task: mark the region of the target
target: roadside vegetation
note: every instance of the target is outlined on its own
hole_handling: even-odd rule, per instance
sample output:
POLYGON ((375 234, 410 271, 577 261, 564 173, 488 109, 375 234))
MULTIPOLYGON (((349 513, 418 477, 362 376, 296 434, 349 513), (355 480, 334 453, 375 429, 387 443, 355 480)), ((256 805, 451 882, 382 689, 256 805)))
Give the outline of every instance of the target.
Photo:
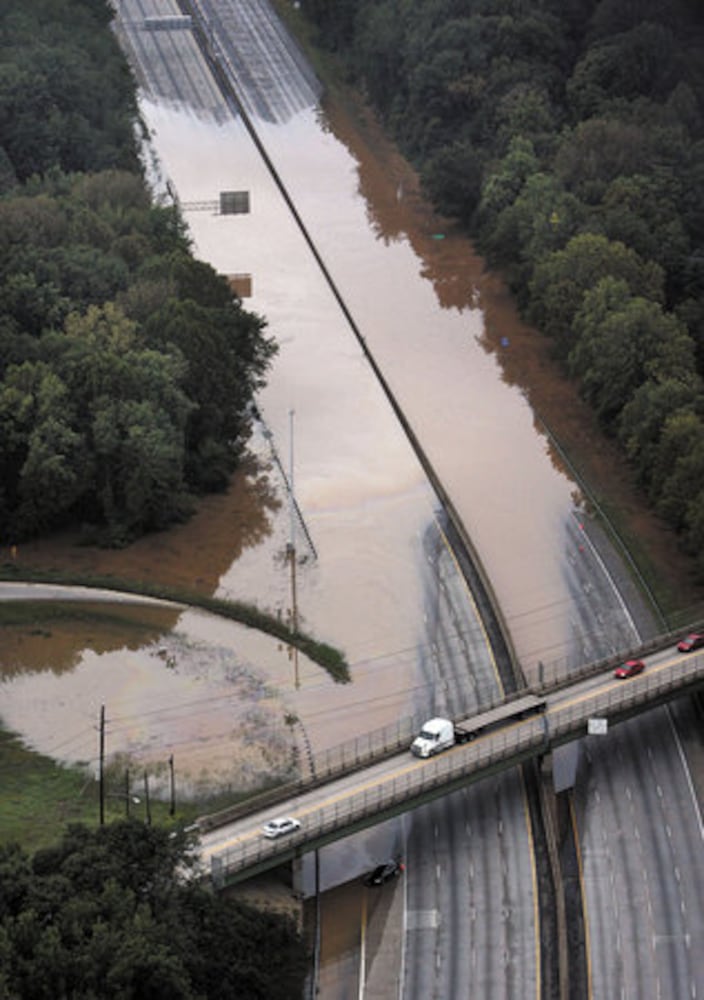
MULTIPOLYGON (((69 824, 80 823, 92 828, 99 824, 99 783, 85 767, 59 765, 49 758, 26 748, 16 735, 0 728, 0 773, 2 777, 2 793, 0 797, 0 846, 18 842, 29 852, 53 844, 69 824)), ((177 801, 173 817, 170 813, 170 802, 153 797, 149 802, 150 819, 153 824, 173 827, 188 826, 205 810, 217 811, 218 802, 177 801)), ((147 822, 145 798, 138 787, 128 804, 124 794, 122 775, 112 775, 104 801, 104 816, 107 823, 125 816, 129 808, 132 817, 147 822)))
POLYGON ((300 9, 317 44, 333 53, 350 81, 360 89, 421 175, 424 190, 438 210, 463 226, 492 267, 503 272, 525 318, 549 339, 566 377, 574 380, 608 438, 615 442, 652 510, 670 527, 704 579, 704 191, 704 16, 698 3, 680 0, 664 5, 657 0, 537 0, 529 5, 519 0, 308 0, 300 9))
POLYGON ((111 11, 108 2, 29 0, 21 5, 6 5, 0 15, 0 498, 3 544, 10 545, 64 526, 81 526, 85 539, 114 547, 188 517, 199 494, 224 488, 242 456, 250 433, 250 407, 276 349, 262 318, 245 310, 222 276, 192 256, 185 225, 173 205, 155 203, 142 170, 135 83, 109 26, 111 11))
POLYGON ((189 835, 126 819, 91 830, 77 824, 69 827, 60 841, 30 856, 18 845, 0 847, 0 992, 3 997, 33 1000, 68 998, 144 998, 167 997, 171 1000, 195 1000, 206 997, 287 1000, 302 996, 308 961, 306 949, 293 919, 256 910, 221 893, 216 895, 188 874, 192 867, 189 835))

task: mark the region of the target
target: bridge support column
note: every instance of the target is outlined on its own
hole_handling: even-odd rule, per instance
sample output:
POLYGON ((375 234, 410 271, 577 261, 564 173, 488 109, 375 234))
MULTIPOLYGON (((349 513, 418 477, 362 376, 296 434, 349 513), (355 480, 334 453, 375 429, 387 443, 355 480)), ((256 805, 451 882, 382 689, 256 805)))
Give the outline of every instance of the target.
POLYGON ((297 898, 303 899, 304 893, 302 868, 303 870, 303 862, 302 857, 297 857, 291 862, 292 882, 292 891, 297 898))

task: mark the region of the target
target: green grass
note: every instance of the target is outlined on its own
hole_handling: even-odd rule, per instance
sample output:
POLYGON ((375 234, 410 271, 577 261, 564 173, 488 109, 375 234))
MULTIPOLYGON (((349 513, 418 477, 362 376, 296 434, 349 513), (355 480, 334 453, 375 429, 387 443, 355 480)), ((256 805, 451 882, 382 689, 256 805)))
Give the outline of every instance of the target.
MULTIPOLYGON (((0 843, 18 842, 29 853, 55 842, 67 825, 78 822, 95 827, 99 822, 99 783, 82 768, 60 766, 46 756, 26 749, 14 734, 0 729, 0 843)), ((196 815, 196 807, 191 805, 177 810, 173 820, 169 815, 168 803, 154 802, 151 809, 153 822, 190 822, 196 815)), ((105 799, 105 822, 125 816, 124 798, 105 799)), ((139 816, 139 807, 134 805, 132 815, 139 816)))
MULTIPOLYGON (((26 748, 15 734, 0 728, 0 844, 18 843, 29 853, 55 843, 69 824, 80 823, 94 828, 100 823, 100 788, 98 780, 85 768, 78 766, 61 766, 50 758, 26 748)), ((239 793, 232 792, 181 802, 176 795, 174 814, 170 815, 170 802, 150 797, 149 818, 154 825, 188 826, 199 816, 230 807, 257 793, 239 793)), ((126 817, 125 794, 118 790, 120 777, 106 769, 104 800, 104 823, 126 817)), ((130 801, 130 816, 147 822, 147 815, 142 781, 134 778, 130 793, 141 800, 137 803, 130 801)))

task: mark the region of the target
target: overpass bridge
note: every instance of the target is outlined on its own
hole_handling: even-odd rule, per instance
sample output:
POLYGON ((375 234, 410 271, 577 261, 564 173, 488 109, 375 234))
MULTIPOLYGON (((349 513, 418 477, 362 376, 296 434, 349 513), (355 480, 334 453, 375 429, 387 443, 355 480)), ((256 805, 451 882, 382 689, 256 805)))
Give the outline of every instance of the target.
POLYGON ((701 687, 704 682, 704 653, 679 654, 673 647, 675 636, 657 638, 634 652, 592 665, 530 693, 523 692, 471 720, 454 721, 476 727, 476 738, 428 760, 415 759, 407 749, 420 724, 409 719, 395 727, 343 747, 321 759, 311 760, 311 774, 306 780, 276 789, 222 813, 200 819, 202 868, 217 889, 238 882, 461 788, 533 758, 541 758, 562 745, 586 735, 589 719, 605 719, 610 726, 701 687), (279 840, 269 841, 261 833, 262 824, 276 814, 292 815, 301 822, 300 830, 279 840), (647 657, 646 671, 625 681, 614 679, 613 668, 628 657, 647 657))

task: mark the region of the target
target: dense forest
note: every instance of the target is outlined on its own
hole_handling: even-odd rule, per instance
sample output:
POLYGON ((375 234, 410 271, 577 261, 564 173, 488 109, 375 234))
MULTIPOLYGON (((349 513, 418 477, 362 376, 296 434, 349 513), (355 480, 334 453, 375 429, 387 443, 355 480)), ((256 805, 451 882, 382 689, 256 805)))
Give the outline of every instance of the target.
POLYGON ((188 875, 193 858, 187 838, 128 819, 91 831, 79 825, 70 827, 59 844, 28 857, 19 846, 0 847, 0 996, 9 1000, 127 1000, 157 1000, 201 1000, 207 996, 235 1000, 289 1000, 302 996, 308 957, 292 920, 258 911, 221 894, 214 894, 188 875))
POLYGON ((319 44, 333 50, 420 173, 425 190, 439 210, 460 223, 492 266, 503 271, 526 319, 550 339, 568 377, 574 378, 608 434, 616 440, 653 508, 676 532, 704 575, 704 32, 704 8, 699 0, 306 0, 300 7, 315 27, 319 44))
POLYGON ((110 28, 111 11, 107 0, 25 0, 0 8, 0 521, 4 546, 66 524, 82 526, 88 538, 114 546, 188 516, 197 493, 224 488, 243 451, 250 430, 250 405, 276 350, 261 318, 248 312, 212 268, 193 258, 185 227, 174 206, 159 204, 149 190, 143 166, 135 82, 110 28))

